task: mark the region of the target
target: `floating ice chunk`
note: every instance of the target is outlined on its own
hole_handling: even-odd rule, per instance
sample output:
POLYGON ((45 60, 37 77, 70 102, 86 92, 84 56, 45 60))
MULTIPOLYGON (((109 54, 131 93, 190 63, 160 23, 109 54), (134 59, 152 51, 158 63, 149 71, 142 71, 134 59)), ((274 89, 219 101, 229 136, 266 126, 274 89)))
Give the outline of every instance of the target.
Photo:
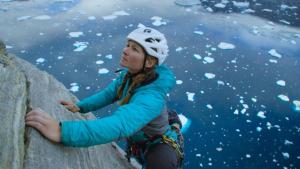
POLYGON ((240 13, 255 13, 255 10, 249 9, 245 9, 245 10, 240 13))
POLYGON ((97 33, 96 36, 102 36, 102 33, 97 33))
POLYGON ((196 154, 196 157, 201 157, 201 154, 196 154))
POLYGON ((246 2, 240 2, 232 1, 234 6, 238 7, 239 8, 248 8, 249 6, 249 2, 245 1, 246 2))
POLYGON ((279 80, 275 83, 280 86, 285 86, 286 84, 287 83, 283 80, 279 80))
POLYGON ((100 65, 98 64, 103 64, 105 62, 101 60, 97 60, 99 61, 96 61, 96 64, 100 65))
POLYGON ((86 42, 80 42, 76 41, 73 45, 74 46, 77 48, 72 51, 78 52, 83 51, 86 47, 87 49, 87 45, 90 43, 86 42))
POLYGON ((89 15, 88 20, 95 20, 97 18, 94 16, 90 16, 89 15))
POLYGON ((298 100, 294 100, 293 103, 293 108, 295 111, 300 113, 300 101, 298 100))
POLYGON ((282 55, 278 53, 275 49, 271 49, 268 53, 273 56, 279 58, 283 57, 282 56, 282 55))
POLYGON ((194 54, 194 57, 199 60, 203 58, 198 54, 194 54))
POLYGON ((73 0, 56 0, 53 2, 73 2, 73 0))
POLYGON ((297 9, 299 7, 295 6, 289 6, 285 4, 283 4, 280 6, 281 10, 290 9, 297 9))
POLYGON ((209 79, 211 79, 215 78, 215 74, 211 73, 205 73, 205 77, 209 79))
POLYGON ((98 70, 98 73, 101 74, 106 74, 110 71, 109 70, 105 68, 102 68, 98 70))
POLYGON ((216 150, 220 152, 221 151, 224 149, 221 147, 217 147, 216 150))
POLYGON ((45 62, 45 59, 43 58, 38 58, 36 61, 36 63, 41 63, 45 62))
POLYGON ((290 22, 289 22, 285 20, 279 20, 279 22, 289 25, 290 25, 290 22))
POLYGON ((245 108, 241 110, 241 114, 246 114, 244 113, 248 110, 245 108))
POLYGON ((69 90, 73 92, 74 92, 74 93, 79 91, 79 87, 77 83, 73 83, 69 84, 71 85, 71 87, 69 90))
POLYGON ((197 5, 201 3, 199 0, 175 0, 175 4, 182 6, 190 6, 197 5))
POLYGON ((266 118, 265 113, 266 112, 260 111, 257 113, 257 116, 263 119, 266 118))
POLYGON ((218 3, 214 5, 216 8, 225 8, 226 6, 227 5, 222 3, 218 3))
POLYGON ((182 124, 181 132, 184 133, 187 131, 191 124, 191 120, 187 118, 187 117, 182 114, 180 114, 178 115, 180 120, 182 124))
POLYGON ((70 37, 75 38, 79 37, 84 35, 83 32, 70 32, 69 35, 70 37))
POLYGON ((208 63, 213 63, 214 62, 214 58, 208 57, 204 57, 204 60, 208 63))
POLYGON ((117 18, 117 16, 115 15, 109 15, 101 17, 105 20, 113 20, 117 18))
POLYGON ((268 12, 272 12, 274 10, 268 9, 263 9, 262 11, 268 12))
POLYGON ((195 93, 187 92, 186 93, 188 97, 188 100, 193 102, 194 100, 195 93))
POLYGON ((289 141, 290 140, 285 140, 284 144, 287 145, 293 145, 293 142, 289 141))
POLYGON ((251 158, 251 155, 250 154, 246 154, 246 158, 251 158))
POLYGON ((6 45, 6 49, 12 49, 13 47, 14 46, 6 45))
POLYGON ((58 56, 57 59, 59 60, 63 59, 63 56, 58 56))
POLYGON ((182 84, 184 82, 181 80, 176 80, 176 84, 182 84))
POLYGON ((224 85, 226 84, 222 81, 218 80, 217 83, 220 85, 224 85))
POLYGON ((290 156, 288 155, 290 154, 286 152, 282 152, 282 154, 284 158, 284 159, 288 159, 290 156))
POLYGON ((222 43, 219 43, 218 47, 221 49, 234 49, 235 47, 235 45, 228 43, 224 42, 220 42, 222 43))
POLYGON ((159 26, 168 24, 166 22, 162 21, 162 18, 158 16, 154 16, 150 19, 155 21, 152 23, 154 26, 159 26))
POLYGON ((278 98, 282 100, 283 101, 284 101, 288 102, 289 100, 288 96, 281 94, 277 96, 279 97, 278 98))
POLYGON ((31 16, 20 16, 22 17, 18 17, 17 20, 18 21, 20 21, 27 20, 31 18, 31 16))
POLYGON ((278 63, 278 61, 273 59, 269 59, 269 62, 274 63, 278 63))
POLYGON ((201 35, 205 34, 201 31, 194 31, 195 34, 201 35))
POLYGON ((107 59, 112 59, 113 56, 110 54, 109 54, 105 56, 107 59))
POLYGON ((175 51, 178 52, 182 51, 184 49, 182 47, 178 47, 178 49, 177 47, 175 51))
POLYGON ((34 17, 34 19, 39 20, 47 20, 51 19, 51 17, 47 15, 42 15, 34 17))
POLYGON ((213 12, 213 9, 211 7, 207 7, 206 10, 209 12, 213 12))
POLYGON ((213 107, 209 104, 208 104, 205 106, 209 109, 213 109, 213 107))
POLYGON ((233 114, 238 115, 239 113, 240 112, 236 109, 233 114))
POLYGON ((259 132, 261 132, 262 128, 260 127, 256 127, 256 130, 259 132))
POLYGON ((114 15, 121 16, 126 16, 130 15, 130 14, 124 11, 116 11, 112 14, 114 15))

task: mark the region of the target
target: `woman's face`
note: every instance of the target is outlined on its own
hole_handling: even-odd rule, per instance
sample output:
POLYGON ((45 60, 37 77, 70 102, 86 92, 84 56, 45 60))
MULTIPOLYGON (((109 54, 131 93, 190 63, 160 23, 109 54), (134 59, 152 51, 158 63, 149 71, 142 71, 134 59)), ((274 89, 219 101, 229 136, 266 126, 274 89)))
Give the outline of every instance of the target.
POLYGON ((120 65, 127 68, 130 73, 136 73, 142 69, 143 67, 145 55, 142 47, 137 43, 131 40, 130 39, 127 43, 126 47, 123 49, 123 53, 120 60, 120 65))

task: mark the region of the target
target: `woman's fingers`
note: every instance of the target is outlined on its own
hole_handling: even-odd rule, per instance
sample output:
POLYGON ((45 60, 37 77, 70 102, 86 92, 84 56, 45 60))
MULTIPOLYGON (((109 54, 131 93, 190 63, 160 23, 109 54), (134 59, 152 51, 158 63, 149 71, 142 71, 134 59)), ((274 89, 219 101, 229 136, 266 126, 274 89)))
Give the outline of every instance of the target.
POLYGON ((31 127, 35 128, 42 133, 43 133, 44 129, 45 131, 45 126, 40 123, 36 121, 32 121, 28 120, 26 121, 26 125, 27 125, 31 127))

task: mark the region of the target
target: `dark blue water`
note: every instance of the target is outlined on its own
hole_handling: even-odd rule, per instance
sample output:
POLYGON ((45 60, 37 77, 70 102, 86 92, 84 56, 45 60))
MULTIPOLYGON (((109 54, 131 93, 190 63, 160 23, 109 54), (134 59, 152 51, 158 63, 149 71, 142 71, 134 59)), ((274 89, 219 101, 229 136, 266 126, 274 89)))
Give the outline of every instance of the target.
MULTIPOLYGON (((6 2, 0 0, 0 37, 7 45, 8 51, 15 54, 32 63, 56 77, 80 99, 88 96, 102 89, 117 76, 112 72, 119 68, 119 58, 126 41, 126 35, 140 24, 153 27, 166 34, 170 50, 170 55, 166 62, 176 74, 177 84, 173 91, 168 95, 168 105, 184 115, 192 123, 185 133, 185 149, 186 157, 184 168, 191 169, 197 168, 228 169, 251 169, 255 168, 270 169, 293 169, 300 168, 300 112, 295 108, 295 104, 299 104, 300 96, 300 45, 299 1, 271 1, 267 0, 259 1, 248 1, 241 4, 231 1, 201 1, 201 4, 192 6, 179 6, 171 0, 161 1, 124 1, 120 0, 106 1, 95 0, 81 1, 16 1, 6 2), (81 32, 79 37, 74 37, 71 32, 81 32), (81 42, 82 47, 73 45, 77 42, 81 42)), ((94 113, 99 117, 112 113, 116 106, 110 106, 94 113)))

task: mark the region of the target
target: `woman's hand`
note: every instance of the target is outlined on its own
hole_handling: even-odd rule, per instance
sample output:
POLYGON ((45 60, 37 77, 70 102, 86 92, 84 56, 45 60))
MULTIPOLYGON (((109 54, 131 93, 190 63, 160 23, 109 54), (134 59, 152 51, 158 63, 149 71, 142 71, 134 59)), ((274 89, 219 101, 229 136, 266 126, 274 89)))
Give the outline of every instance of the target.
POLYGON ((59 103, 65 107, 65 108, 74 113, 77 112, 81 111, 79 110, 81 109, 74 104, 75 103, 64 101, 65 100, 60 100, 59 103))
POLYGON ((58 121, 53 118, 47 113, 42 110, 43 109, 37 108, 36 108, 26 114, 25 121, 26 125, 30 126, 37 129, 39 132, 51 141, 54 142, 60 142, 61 140, 61 131, 60 126, 58 121))

